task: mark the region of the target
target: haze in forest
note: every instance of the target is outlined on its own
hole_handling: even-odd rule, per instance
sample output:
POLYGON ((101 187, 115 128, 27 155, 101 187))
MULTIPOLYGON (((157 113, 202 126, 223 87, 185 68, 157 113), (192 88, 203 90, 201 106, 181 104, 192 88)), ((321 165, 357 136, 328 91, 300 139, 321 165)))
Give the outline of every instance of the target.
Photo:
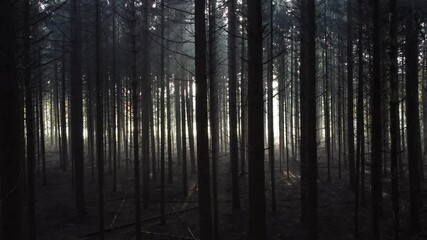
POLYGON ((427 2, 422 0, 82 0, 1 0, 0 8, 0 240, 71 239, 180 239, 220 240, 245 239, 251 240, 278 239, 427 239, 427 185, 425 180, 427 151, 427 2))

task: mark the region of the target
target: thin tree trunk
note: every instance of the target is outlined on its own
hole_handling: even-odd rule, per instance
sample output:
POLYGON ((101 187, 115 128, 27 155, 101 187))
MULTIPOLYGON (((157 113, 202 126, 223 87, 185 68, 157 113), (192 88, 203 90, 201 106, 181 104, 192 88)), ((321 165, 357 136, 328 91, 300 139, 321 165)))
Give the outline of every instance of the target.
POLYGON ((139 117, 139 111, 138 82, 136 68, 137 61, 136 36, 136 23, 137 19, 136 12, 136 4, 135 0, 131 0, 131 27, 130 25, 131 31, 132 70, 132 90, 133 124, 133 140, 134 172, 134 183, 135 205, 135 222, 136 240, 141 240, 141 221, 140 190, 140 186, 139 147, 138 135, 139 117))
POLYGON ((191 80, 189 83, 189 95, 187 98, 187 113, 188 125, 189 143, 190 157, 191 169, 191 173, 194 174, 196 173, 196 169, 195 148, 194 138, 193 121, 193 85, 191 80))
POLYGON ((390 49, 389 53, 390 61, 390 90, 391 94, 390 105, 390 132, 391 148, 390 152, 391 170, 391 177, 393 220, 393 232, 395 240, 399 240, 399 223, 400 219, 399 212, 399 197, 398 174, 398 155, 400 154, 398 151, 398 145, 399 137, 398 139, 399 125, 399 99, 398 95, 399 91, 398 86, 398 58, 397 33, 396 0, 390 0, 389 3, 390 7, 389 14, 390 18, 389 19, 390 49))
POLYGON ((347 0, 347 36, 347 82, 347 116, 348 124, 347 122, 348 131, 347 135, 348 139, 348 143, 349 181, 349 188, 354 189, 355 176, 354 147, 354 120, 353 116, 354 112, 353 80, 353 68, 354 64, 353 55, 353 21, 352 4, 352 0, 347 0))
POLYGON ((166 224, 165 209, 165 108, 164 104, 165 94, 165 70, 164 72, 165 64, 165 57, 164 48, 165 40, 164 42, 165 19, 165 13, 164 9, 165 5, 164 0, 161 0, 160 5, 161 11, 160 15, 161 19, 161 42, 160 65, 160 92, 161 90, 160 98, 160 109, 159 107, 161 120, 160 151, 160 168, 161 192, 160 196, 161 200, 160 208, 161 216, 160 220, 160 224, 166 224))
POLYGON ((95 69, 96 77, 96 115, 97 119, 96 128, 96 141, 98 176, 98 212, 99 216, 98 223, 99 233, 100 239, 104 239, 104 143, 103 134, 104 130, 103 115, 103 83, 101 73, 102 73, 101 68, 101 17, 100 0, 96 0, 95 5, 96 24, 95 29, 95 49, 96 47, 95 59, 96 71, 95 69))
MULTIPOLYGON (((67 128, 66 103, 66 98, 65 69, 65 56, 62 56, 61 60, 62 62, 62 71, 61 84, 62 88, 61 105, 61 128, 62 146, 62 150, 61 154, 62 160, 62 170, 65 172, 67 168, 68 162, 68 151, 67 132, 67 128)), ((66 53, 65 52, 65 34, 63 34, 62 43, 62 52, 66 53)))
POLYGON ((180 86, 181 94, 181 114, 182 120, 181 118, 182 130, 182 135, 181 133, 182 139, 182 181, 183 195, 186 196, 188 195, 187 171, 187 147, 186 143, 187 143, 186 137, 187 139, 186 132, 186 104, 185 97, 186 99, 185 92, 186 85, 185 83, 180 86))
MULTIPOLYGON (((40 156, 42 164, 42 180, 43 186, 47 186, 46 167, 45 144, 45 128, 44 123, 45 119, 44 118, 43 97, 42 73, 42 70, 40 66, 39 68, 39 72, 37 78, 38 78, 39 92, 38 90, 39 95, 38 100, 38 105, 40 114, 39 117, 40 137, 40 156)), ((41 63, 41 55, 42 54, 38 53, 38 58, 41 63)))
POLYGON ((273 14, 274 14, 273 0, 270 0, 270 32, 269 41, 270 39, 269 46, 269 60, 267 76, 268 77, 267 81, 268 101, 268 132, 269 154, 270 174, 271 188, 272 206, 272 210, 275 214, 276 210, 276 200, 275 179, 275 173, 274 175, 275 167, 275 150, 274 143, 275 145, 274 134, 274 129, 273 106, 273 85, 274 63, 273 55, 274 39, 274 26, 273 22, 274 18, 273 14))

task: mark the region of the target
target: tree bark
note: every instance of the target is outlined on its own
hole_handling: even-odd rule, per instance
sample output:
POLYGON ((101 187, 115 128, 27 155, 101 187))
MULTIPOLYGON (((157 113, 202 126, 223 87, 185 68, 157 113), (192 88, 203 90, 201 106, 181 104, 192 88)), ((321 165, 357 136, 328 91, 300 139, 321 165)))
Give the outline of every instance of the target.
POLYGON ((302 219, 302 223, 307 232, 306 238, 313 240, 318 238, 317 205, 317 158, 316 125, 316 52, 315 31, 316 27, 315 20, 315 0, 303 0, 301 4, 301 46, 300 59, 301 63, 300 72, 300 80, 301 90, 300 94, 301 102, 301 189, 302 219))
POLYGON ((230 160, 232 176, 232 206, 233 210, 240 209, 239 178, 238 180, 238 152, 237 129, 237 98, 236 94, 237 90, 237 77, 236 40, 237 30, 236 7, 236 0, 229 0, 228 3, 228 70, 229 86, 228 90, 229 96, 229 109, 230 139, 230 160))
POLYGON ((411 229, 414 233, 420 232, 420 218, 419 209, 421 205, 420 174, 420 163, 422 156, 421 151, 420 128, 419 114, 418 85, 418 33, 416 23, 416 16, 412 7, 406 18, 406 32, 405 55, 406 89, 406 115, 408 159, 410 196, 410 207, 411 229))
POLYGON ((373 0, 373 75, 371 85, 371 91, 372 105, 371 110, 372 122, 371 141, 372 145, 371 154, 371 193, 372 197, 371 201, 372 213, 371 219, 372 229, 372 239, 380 239, 379 226, 382 198, 382 188, 381 184, 382 174, 382 122, 381 85, 381 61, 380 54, 379 17, 379 0, 373 0))
POLYGON ((263 112, 263 92, 262 45, 262 25, 261 0, 254 0, 248 1, 247 6, 248 10, 247 14, 248 18, 248 49, 250 49, 248 57, 248 159, 249 181, 249 223, 247 239, 253 240, 266 239, 265 201, 265 184, 264 161, 264 131, 263 112))
POLYGON ((21 165, 23 155, 21 153, 23 140, 20 134, 23 126, 21 120, 22 120, 20 108, 19 89, 19 83, 17 77, 17 71, 15 59, 15 50, 16 39, 14 22, 15 10, 15 1, 10 0, 0 1, 0 28, 3 32, 0 36, 0 82, 2 86, 0 89, 0 153, 1 159, 0 166, 2 206, 2 235, 3 239, 21 239, 21 198, 20 191, 22 178, 21 174, 21 165))
POLYGON ((206 52, 207 48, 206 40, 205 5, 205 1, 195 1, 195 63, 196 73, 195 77, 196 81, 196 117, 197 139, 197 151, 198 185, 199 189, 198 193, 199 199, 199 213, 200 235, 202 240, 208 240, 212 239, 212 219, 211 196, 210 172, 208 131, 207 96, 206 52))
POLYGON ((84 159, 83 136, 83 125, 82 96, 82 81, 81 48, 81 36, 80 4, 80 0, 71 0, 70 17, 71 24, 70 33, 71 38, 70 63, 71 98, 71 130, 72 134, 71 139, 72 157, 74 165, 75 197, 77 214, 82 215, 86 213, 84 182, 84 159))

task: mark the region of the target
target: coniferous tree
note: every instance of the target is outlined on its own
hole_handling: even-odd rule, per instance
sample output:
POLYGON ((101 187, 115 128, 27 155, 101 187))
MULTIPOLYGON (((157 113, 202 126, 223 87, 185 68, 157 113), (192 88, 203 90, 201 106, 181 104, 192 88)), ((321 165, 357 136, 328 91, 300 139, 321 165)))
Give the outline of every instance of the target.
POLYGON ((410 10, 406 18, 405 58, 406 86, 406 114, 407 136, 408 163, 409 175, 410 206, 411 226, 411 230, 416 233, 420 231, 420 219, 419 209, 421 205, 420 200, 420 170, 421 172, 420 163, 422 158, 420 134, 419 108, 418 73, 418 33, 416 23, 416 16, 414 8, 410 6, 410 10))
POLYGON ((70 19, 71 23, 70 30, 71 41, 70 58, 71 104, 71 138, 72 158, 74 169, 74 180, 75 192, 76 208, 78 215, 86 214, 84 183, 84 160, 83 137, 83 129, 82 88, 81 41, 81 27, 80 0, 71 0, 70 19))
POLYGON ((23 181, 21 173, 21 166, 23 159, 23 154, 21 154, 23 138, 20 134, 23 129, 22 122, 22 117, 23 111, 20 111, 20 106, 19 85, 17 67, 15 60, 16 54, 16 31, 14 18, 16 11, 16 5, 14 1, 0 1, 0 27, 2 31, 0 38, 0 82, 2 86, 0 89, 0 153, 1 159, 0 166, 2 211, 1 213, 2 221, 2 239, 20 239, 22 235, 21 222, 21 181, 23 181))
POLYGON ((315 20, 315 0, 303 0, 300 5, 301 15, 301 50, 300 55, 301 64, 300 68, 301 100, 301 191, 302 223, 307 232, 306 239, 317 239, 318 224, 317 219, 317 154, 316 131, 316 62, 315 31, 316 27, 315 20))
POLYGON ((372 103, 371 112, 372 126, 371 140, 372 144, 371 157, 371 193, 372 197, 371 201, 372 213, 371 219, 372 233, 372 239, 379 239, 380 234, 379 231, 379 225, 381 209, 382 195, 382 188, 381 184, 382 172, 382 133, 381 92, 381 63, 380 54, 379 17, 379 0, 373 0, 372 4, 373 10, 373 55, 372 63, 373 73, 371 83, 371 95, 372 103))
POLYGON ((266 239, 265 201, 265 184, 264 161, 264 124, 262 111, 263 113, 263 94, 262 45, 262 27, 261 0, 247 1, 248 31, 248 49, 250 49, 248 55, 248 159, 249 181, 249 222, 247 238, 255 240, 260 239, 266 239))
POLYGON ((198 177, 199 195, 199 219, 201 238, 203 240, 207 240, 212 239, 212 223, 211 200, 210 167, 208 151, 209 151, 208 134, 207 95, 206 52, 207 48, 206 39, 205 6, 205 1, 195 1, 195 42, 196 92, 196 108, 197 144, 198 177))
POLYGON ((238 151, 237 128, 237 77, 236 40, 237 30, 236 7, 236 0, 230 0, 228 3, 228 53, 229 56, 228 61, 229 89, 229 113, 230 135, 230 158, 232 177, 232 209, 240 209, 240 196, 239 192, 238 171, 238 151))

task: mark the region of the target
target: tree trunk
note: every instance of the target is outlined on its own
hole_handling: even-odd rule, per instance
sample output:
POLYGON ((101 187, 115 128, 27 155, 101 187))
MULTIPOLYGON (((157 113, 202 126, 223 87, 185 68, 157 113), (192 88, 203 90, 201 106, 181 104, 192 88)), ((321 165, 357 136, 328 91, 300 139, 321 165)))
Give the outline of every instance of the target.
MULTIPOLYGON (((62 170, 65 172, 67 168, 68 162, 68 152, 67 131, 67 125, 66 104, 66 84, 65 82, 66 78, 65 71, 66 73, 65 66, 65 54, 61 59, 62 64, 61 68, 62 72, 61 83, 62 90, 61 103, 61 130, 62 150, 61 154, 62 162, 62 170)), ((65 53, 65 39, 65 34, 63 34, 62 43, 62 51, 65 53)))
POLYGON ((182 120, 181 118, 182 130, 182 135, 181 133, 182 139, 182 179, 183 195, 186 196, 188 195, 187 171, 187 147, 186 143, 187 143, 186 137, 187 139, 186 132, 186 104, 185 97, 186 99, 185 92, 186 85, 185 83, 180 86, 181 94, 181 114, 182 120))
POLYGON ((187 103, 187 113, 188 125, 189 143, 190 157, 191 169, 191 173, 194 174, 196 173, 196 169, 195 148, 194 138, 193 121, 193 83, 191 80, 189 83, 189 93, 186 99, 187 103))
POLYGON ((149 158, 149 127, 150 121, 149 117, 150 105, 151 87, 150 71, 149 50, 150 41, 149 38, 149 10, 149 0, 143 0, 142 25, 142 46, 146 46, 142 50, 142 75, 141 77, 143 82, 142 89, 143 90, 142 95, 142 146, 142 152, 143 186, 143 208, 148 210, 150 197, 149 191, 150 189, 150 180, 149 171, 150 167, 149 158))
MULTIPOLYGON (((40 156, 42 164, 42 181, 43 187, 47 185, 46 170, 46 166, 45 145, 45 127, 44 123, 45 119, 44 118, 43 97, 42 73, 42 70, 40 66, 38 70, 39 70, 37 78, 38 78, 38 86, 39 84, 38 93, 39 93, 38 100, 38 104, 40 115, 39 114, 40 140, 40 156)), ((40 51, 38 54, 38 59, 40 62, 42 61, 40 51)))
MULTIPOLYGON (((36 230, 35 187, 35 130, 36 128, 34 119, 33 94, 33 87, 31 79, 32 78, 31 69, 31 51, 30 38, 31 34, 30 23, 30 6, 29 1, 24 1, 25 26, 24 33, 24 63, 25 69, 24 75, 25 97, 25 108, 26 138, 27 174, 28 202, 28 234, 32 239, 36 239, 36 230)), ((3 220, 9 221, 7 218, 3 220)))
POLYGON ((165 14, 164 8, 165 6, 164 0, 161 0, 160 5, 161 11, 160 15, 161 19, 161 42, 160 65, 160 78, 159 76, 160 84, 160 92, 161 90, 160 99, 160 109, 159 107, 161 120, 160 151, 160 168, 161 192, 160 196, 161 200, 160 208, 161 216, 160 220, 160 224, 166 224, 165 209, 165 108, 164 104, 165 94, 165 70, 164 72, 165 64, 165 60, 164 45, 165 43, 164 38, 165 18, 164 14, 165 14))
POLYGON ((267 103, 268 107, 268 142, 270 170, 271 191, 272 203, 272 211, 276 213, 276 206, 275 173, 274 175, 275 167, 275 150, 274 143, 275 145, 274 134, 274 128, 273 105, 273 85, 274 63, 273 55, 274 39, 274 26, 273 22, 274 18, 273 14, 274 14, 273 0, 270 0, 270 32, 269 41, 270 39, 269 46, 269 60, 267 76, 267 83, 268 99, 267 103))
POLYGON ((262 57, 262 25, 261 0, 254 0, 247 3, 248 11, 248 49, 250 49, 248 57, 248 149, 249 188, 249 224, 247 238, 253 240, 266 239, 265 199, 265 184, 264 161, 264 131, 263 112, 263 80, 262 57))
POLYGON ((19 83, 17 77, 17 70, 15 60, 15 48, 16 40, 14 23, 15 11, 15 1, 10 0, 0 1, 0 29, 2 29, 2 33, 0 37, 0 81, 2 85, 0 89, 0 153, 1 159, 0 166, 2 206, 2 235, 3 239, 21 239, 21 201, 20 190, 22 178, 21 173, 21 164, 23 155, 19 153, 24 149, 21 145, 23 141, 21 133, 23 127, 20 114, 24 114, 20 110, 19 89, 19 83))
POLYGON ((307 232, 306 239, 317 239, 318 226, 317 217, 317 158, 316 125, 316 53, 315 31, 316 27, 315 20, 315 0, 303 0, 301 4, 301 47, 300 58, 301 64, 300 73, 300 80, 301 90, 300 94, 301 102, 301 191, 302 221, 303 225, 307 232))
POLYGON ((406 37, 405 50, 406 94, 406 115, 408 158, 410 197, 410 206, 411 230, 416 233, 420 231, 420 222, 419 209, 421 205, 420 180, 420 162, 422 157, 421 150, 420 131, 418 89, 418 36, 416 16, 414 11, 412 8, 406 17, 406 37))
POLYGON ((103 145, 104 139, 103 131, 104 133, 103 112, 103 83, 101 73, 102 73, 101 68, 101 17, 100 0, 96 0, 95 5, 96 24, 95 27, 95 49, 96 47, 95 59, 96 71, 95 69, 96 79, 96 115, 97 119, 96 126, 96 143, 98 175, 98 212, 99 216, 98 223, 99 233, 100 239, 104 239, 104 143, 103 145))
POLYGON ((85 201, 84 178, 84 159, 83 136, 83 122, 82 99, 82 78, 81 74, 82 70, 81 59, 81 43, 80 32, 81 28, 80 11, 80 0, 71 0, 70 17, 71 24, 70 33, 71 38, 70 63, 71 99, 71 129, 72 135, 71 137, 72 157, 74 165, 75 197, 76 203, 76 208, 78 215, 82 215, 86 213, 85 201))
POLYGON ((197 138, 198 186, 199 212, 200 236, 202 240, 208 240, 212 239, 212 220, 211 197, 210 170, 209 155, 208 126, 207 86, 206 61, 206 54, 207 46, 206 42, 205 3, 204 1, 195 1, 195 65, 196 73, 195 77, 196 81, 196 118, 197 138))
POLYGON ((396 0, 390 0, 389 3, 390 7, 389 14, 389 20, 390 48, 389 54, 390 60, 390 98, 390 132, 391 148, 390 152, 391 180, 392 198, 393 220, 393 232, 395 240, 399 240, 399 223, 400 219, 399 214, 399 197, 398 174, 398 155, 400 154, 398 151, 398 141, 400 141, 398 137, 399 127, 399 99, 398 92, 399 94, 398 83, 398 58, 397 33, 396 0))
POLYGON ((382 188, 381 184, 382 174, 382 129, 381 88, 381 74, 380 70, 381 64, 380 52, 379 19, 379 0, 373 0, 373 55, 373 74, 371 86, 372 108, 371 106, 372 126, 371 141, 372 145, 371 154, 371 192, 372 198, 371 202, 372 212, 372 239, 380 239, 379 227, 382 199, 382 188))
POLYGON ((213 239, 219 239, 219 220, 217 176, 217 162, 219 158, 219 123, 218 114, 219 116, 218 107, 218 80, 216 68, 217 60, 217 51, 216 14, 216 0, 209 0, 209 40, 208 44, 209 60, 209 96, 210 124, 211 146, 212 179, 213 215, 213 239))
POLYGON ((139 147, 138 135, 139 117, 139 105, 138 107, 139 99, 138 82, 136 69, 137 59, 136 38, 137 34, 136 29, 136 22, 137 18, 136 13, 136 4, 135 0, 131 0, 131 22, 130 26, 131 30, 131 39, 132 67, 131 72, 132 70, 132 90, 133 124, 133 143, 134 149, 133 153, 134 157, 134 183, 135 205, 135 222, 136 240, 141 240, 141 218, 140 193, 140 186, 139 147))
POLYGON ((233 210, 241 209, 240 202, 239 186, 238 171, 238 152, 237 129, 237 98, 236 94, 237 90, 237 77, 236 40, 237 30, 236 7, 236 0, 229 0, 228 3, 228 61, 229 95, 229 109, 230 139, 230 158, 232 181, 232 206, 233 210))
POLYGON ((350 189, 354 189, 355 176, 354 147, 354 120, 353 116, 354 112, 353 93, 353 68, 354 64, 353 55, 353 23, 352 4, 352 0, 347 0, 347 36, 347 93, 347 101, 348 131, 347 135, 348 139, 348 143, 349 181, 349 185, 350 189))

